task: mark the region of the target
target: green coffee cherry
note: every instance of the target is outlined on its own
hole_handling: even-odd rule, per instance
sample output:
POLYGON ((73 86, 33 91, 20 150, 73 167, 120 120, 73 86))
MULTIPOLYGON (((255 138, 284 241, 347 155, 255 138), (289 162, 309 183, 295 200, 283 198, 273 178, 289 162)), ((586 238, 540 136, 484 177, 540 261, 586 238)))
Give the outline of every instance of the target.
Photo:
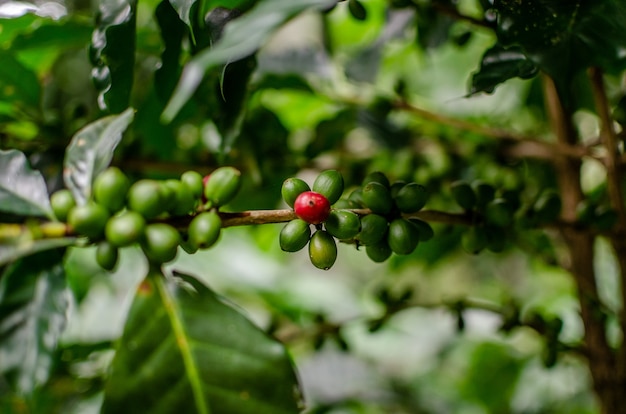
POLYGON ((327 232, 323 230, 319 230, 314 233, 309 242, 309 256, 312 264, 319 269, 326 270, 330 269, 335 262, 337 257, 337 247, 334 238, 327 232))
POLYGON ((188 241, 191 246, 202 249, 208 248, 214 245, 219 238, 221 232, 222 222, 219 214, 215 211, 211 211, 201 213, 194 217, 190 223, 188 229, 188 241))
POLYGON ((428 194, 425 187, 416 183, 409 183, 400 189, 397 193, 394 199, 396 205, 402 213, 413 213, 419 211, 425 206, 428 196, 428 194))
POLYGON ((451 189, 452 195, 457 204, 463 208, 463 209, 470 210, 474 208, 477 202, 476 194, 471 186, 468 182, 460 180, 461 181, 456 181, 451 184, 451 189))
POLYGON ((388 245, 394 253, 401 255, 406 255, 412 253, 419 243, 419 234, 416 226, 409 221, 402 218, 399 218, 392 221, 389 225, 387 240, 388 245))
POLYGON ((617 212, 613 209, 607 206, 599 206, 594 210, 594 215, 593 226, 600 231, 607 231, 613 228, 617 222, 619 218, 617 212))
POLYGON ((184 172, 181 176, 180 180, 183 184, 187 186, 192 195, 194 199, 198 199, 202 196, 204 187, 203 180, 203 176, 199 173, 195 171, 189 171, 184 172))
POLYGON ((106 241, 101 241, 96 248, 96 261, 100 267, 108 271, 112 271, 116 267, 118 260, 119 253, 117 248, 106 241))
POLYGON ((500 227, 507 227, 512 224, 514 216, 514 210, 507 200, 501 198, 497 198, 487 203, 484 214, 487 223, 500 227))
POLYGON ((467 252, 471 254, 477 254, 484 249, 487 245, 488 241, 486 233, 484 228, 480 226, 472 226, 467 229, 462 235, 461 242, 463 249, 467 252))
POLYGON ((126 210, 117 215, 110 218, 107 222, 105 228, 105 235, 106 239, 112 246, 119 247, 128 246, 140 240, 143 235, 146 225, 144 217, 140 214, 134 211, 126 210))
POLYGON ((369 182, 362 190, 363 201, 367 207, 375 213, 385 215, 391 211, 394 205, 394 202, 388 188, 377 182, 369 182))
POLYGON ((419 237, 419 242, 424 242, 428 241, 434 237, 434 231, 430 224, 427 222, 417 218, 409 218, 409 221, 415 225, 418 231, 419 237))
POLYGON ((109 167, 96 177, 93 184, 93 196, 96 202, 104 206, 111 212, 116 212, 122 209, 125 205, 127 192, 130 186, 130 182, 126 175, 117 167, 109 167))
POLYGON ((502 227, 486 226, 484 229, 487 241, 486 248, 491 251, 495 253, 499 253, 505 250, 507 246, 508 242, 508 237, 507 229, 502 227))
POLYGON ((312 190, 325 196, 331 205, 338 201, 343 193, 344 187, 344 181, 342 176, 337 170, 326 170, 319 174, 313 185, 312 190))
POLYGON ((173 186, 169 185, 168 183, 169 180, 164 181, 158 181, 159 187, 159 192, 160 192, 163 205, 163 212, 169 212, 174 208, 176 204, 176 192, 173 186))
POLYGON ((385 238, 388 230, 388 220, 382 216, 375 214, 368 214, 368 215, 361 217, 361 230, 355 237, 360 243, 367 246, 377 243, 385 238))
POLYGON ((296 199, 301 193, 306 192, 311 190, 308 184, 302 180, 298 178, 293 177, 285 180, 282 185, 281 192, 282 197, 285 202, 289 207, 293 208, 296 199))
POLYGON ((179 232, 173 227, 164 223, 154 223, 146 226, 145 233, 141 246, 148 259, 154 262, 161 263, 169 262, 175 258, 177 253, 177 248, 181 241, 179 232))
POLYGON ((164 212, 167 206, 167 201, 161 184, 155 180, 143 179, 132 184, 128 191, 127 198, 127 205, 129 209, 137 212, 148 220, 156 217, 164 212))
POLYGON ((91 239, 95 239, 100 238, 103 234, 106 223, 109 218, 109 211, 102 205, 91 202, 84 205, 75 207, 70 210, 67 217, 69 226, 78 234, 89 237, 91 239))
POLYGON ((341 240, 354 238, 359 233, 361 226, 361 222, 359 216, 351 211, 343 210, 332 210, 330 214, 324 223, 325 229, 333 236, 341 240))
POLYGON ((334 208, 337 209, 359 209, 363 207, 356 202, 352 200, 348 199, 340 199, 334 204, 334 208))
POLYGON ((240 171, 232 167, 221 167, 212 172, 204 188, 204 194, 207 200, 210 201, 213 207, 220 207, 230 202, 237 194, 241 186, 241 175, 240 171))
POLYGON ((363 200, 363 193, 361 188, 358 188, 353 191, 352 191, 348 197, 348 200, 353 202, 355 203, 361 208, 365 206, 365 204, 363 200))
POLYGON ((54 214, 56 218, 60 221, 66 222, 69 211, 76 206, 76 203, 73 195, 70 190, 66 189, 61 189, 52 194, 50 201, 51 206, 54 214))
POLYGON ((306 246, 311 236, 310 224, 300 219, 294 219, 287 223, 280 232, 279 239, 280 246, 283 251, 290 252, 295 252, 300 250, 306 246))
POLYGON ((173 191, 174 204, 169 206, 168 211, 174 216, 182 216, 187 215, 193 210, 196 201, 192 192, 182 181, 170 179, 166 181, 162 184, 173 191))
POLYGON ((391 255, 392 251, 387 242, 384 240, 377 243, 370 245, 366 245, 366 253, 369 258, 373 261, 377 263, 381 263, 387 260, 391 255))
POLYGON ((495 195, 495 188, 491 185, 481 180, 475 180, 472 184, 472 186, 476 195, 476 205, 479 209, 483 209, 488 203, 494 199, 495 195))
POLYGON ((376 182, 382 185, 388 189, 390 188, 390 182, 386 175, 383 173, 379 171, 375 171, 366 175, 362 182, 362 186, 365 186, 371 182, 376 182))
POLYGON ((404 187, 407 183, 405 181, 399 180, 400 181, 395 181, 390 187, 390 191, 392 198, 396 199, 395 198, 400 189, 404 187))

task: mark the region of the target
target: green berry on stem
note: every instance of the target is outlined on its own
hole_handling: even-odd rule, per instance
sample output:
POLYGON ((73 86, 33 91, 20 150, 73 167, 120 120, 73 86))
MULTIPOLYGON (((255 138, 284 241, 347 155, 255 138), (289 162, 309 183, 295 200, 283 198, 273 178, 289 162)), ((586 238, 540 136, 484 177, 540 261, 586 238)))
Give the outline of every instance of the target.
POLYGON ((182 181, 172 179, 164 181, 164 185, 170 188, 174 194, 173 198, 175 203, 167 210, 174 216, 181 216, 188 215, 193 209, 195 204, 195 200, 192 192, 182 181))
POLYGON ((467 252, 471 254, 477 254, 481 252, 486 246, 487 248, 488 241, 486 232, 484 228, 479 226, 472 226, 465 231, 462 235, 461 242, 463 249, 467 252))
POLYGON ((422 209, 426 203, 429 196, 425 187, 416 183, 409 183, 399 190, 394 198, 397 208, 403 213, 413 213, 422 209))
POLYGON ((477 202, 477 198, 473 188, 467 181, 460 180, 452 183, 451 186, 451 192, 454 199, 459 206, 466 210, 470 210, 474 208, 477 202))
POLYGON ((311 191, 307 191, 300 194, 296 199, 294 203, 294 212, 299 218, 311 224, 319 224, 325 221, 328 217, 330 213, 330 204, 327 198, 317 192, 311 191))
POLYGON ((164 223, 154 223, 146 226, 144 237, 141 244, 143 250, 149 260, 158 263, 163 263, 171 261, 176 257, 178 245, 180 244, 180 233, 173 227, 164 223))
POLYGON ((126 200, 126 194, 130 187, 130 182, 127 176, 117 167, 109 167, 96 177, 93 184, 93 195, 96 202, 104 206, 112 213, 120 210, 124 207, 126 200))
POLYGON ((302 193, 310 190, 309 184, 298 178, 292 177, 285 180, 282 185, 281 189, 281 193, 282 197, 285 202, 289 207, 293 208, 296 198, 302 193))
POLYGON ((101 241, 96 248, 96 261, 100 267, 108 271, 112 271, 116 267, 118 260, 119 253, 118 252, 118 248, 112 245, 106 241, 101 241))
POLYGON ((241 175, 240 171, 233 167, 221 167, 212 172, 204 187, 204 194, 207 200, 210 201, 213 207, 220 207, 230 202, 237 194, 241 186, 241 175))
POLYGON ((199 173, 195 171, 190 170, 185 172, 181 175, 180 180, 190 191, 194 199, 198 199, 202 196, 204 187, 203 176, 199 173))
POLYGON ((117 215, 110 218, 107 222, 105 228, 105 236, 107 241, 112 245, 118 247, 128 246, 140 240, 143 235, 146 225, 146 221, 142 215, 134 211, 126 210, 117 215))
POLYGON ((316 267, 323 270, 327 270, 331 268, 335 262, 337 257, 337 247, 334 238, 327 232, 323 230, 319 230, 314 233, 309 242, 309 256, 312 264, 316 267))
POLYGON ((392 251, 385 239, 374 244, 368 245, 366 247, 366 253, 369 258, 373 261, 377 263, 381 263, 387 260, 391 255, 392 251))
POLYGON ((332 210, 330 214, 324 223, 325 229, 333 236, 341 240, 352 239, 358 234, 361 228, 361 222, 359 216, 351 211, 343 210, 332 210))
POLYGON ((188 229, 188 243, 192 246, 199 249, 205 249, 214 245, 219 238, 221 232, 222 222, 220 216, 215 210, 201 213, 194 217, 190 223, 188 229))
POLYGON ((419 236, 419 242, 426 242, 434 237, 434 231, 430 224, 427 222, 417 218, 409 218, 409 221, 416 226, 419 236))
POLYGON ((385 215, 391 212, 394 205, 394 202, 391 196, 389 189, 379 182, 371 182, 363 187, 362 194, 364 204, 375 213, 385 215))
POLYGON ((279 239, 279 243, 282 250, 288 252, 295 252, 300 250, 306 246, 311 236, 310 224, 300 219, 294 219, 287 223, 280 232, 279 239))
POLYGON ((388 222, 385 217, 375 214, 368 214, 368 215, 361 217, 361 231, 356 235, 356 239, 362 244, 367 246, 368 245, 376 244, 385 238, 388 230, 388 222))
POLYGON ((137 212, 143 216, 147 220, 154 218, 166 211, 165 210, 167 201, 164 196, 164 192, 160 183, 154 180, 147 179, 143 179, 134 183, 129 189, 127 196, 127 205, 129 209, 137 212))
POLYGON ((344 187, 344 181, 342 175, 336 170, 326 170, 319 174, 313 185, 312 190, 325 196, 331 205, 336 203, 343 193, 344 187))
POLYGON ((75 207, 70 210, 67 217, 69 226, 78 234, 88 237, 91 239, 97 239, 103 235, 106 223, 109 218, 109 212, 103 205, 91 202, 84 205, 75 207))
POLYGON ((73 195, 70 190, 66 189, 61 189, 52 194, 50 201, 51 206, 54 214, 56 218, 60 221, 66 222, 69 211, 76 206, 76 203, 73 195))
POLYGON ((382 172, 378 171, 374 171, 366 175, 362 182, 362 185, 365 186, 371 182, 376 182, 380 184, 389 189, 390 187, 390 182, 386 175, 382 172))
POLYGON ((419 243, 419 235, 417 227, 407 219, 399 218, 392 221, 389 225, 387 240, 389 246, 394 253, 401 255, 406 255, 412 253, 419 243))

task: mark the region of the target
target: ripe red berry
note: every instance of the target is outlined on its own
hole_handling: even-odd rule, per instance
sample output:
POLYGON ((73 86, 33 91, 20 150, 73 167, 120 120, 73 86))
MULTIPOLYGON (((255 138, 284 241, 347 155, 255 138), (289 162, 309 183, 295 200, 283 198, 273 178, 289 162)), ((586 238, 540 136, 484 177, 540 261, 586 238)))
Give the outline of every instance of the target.
POLYGON ((306 191, 297 196, 294 205, 294 210, 296 215, 301 219, 311 224, 319 224, 325 221, 328 217, 330 213, 330 201, 323 195, 313 191, 306 191))

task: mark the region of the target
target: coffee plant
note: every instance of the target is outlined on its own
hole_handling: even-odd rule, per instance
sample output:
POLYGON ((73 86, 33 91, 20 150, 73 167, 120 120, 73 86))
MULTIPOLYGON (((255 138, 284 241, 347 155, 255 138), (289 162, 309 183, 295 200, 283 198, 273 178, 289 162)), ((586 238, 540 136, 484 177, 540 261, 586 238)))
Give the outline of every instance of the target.
POLYGON ((624 168, 626 137, 626 4, 621 0, 258 0, 101 0, 93 2, 55 0, 51 2, 3 2, 0 10, 0 413, 269 413, 619 413, 626 403, 626 220, 624 168))

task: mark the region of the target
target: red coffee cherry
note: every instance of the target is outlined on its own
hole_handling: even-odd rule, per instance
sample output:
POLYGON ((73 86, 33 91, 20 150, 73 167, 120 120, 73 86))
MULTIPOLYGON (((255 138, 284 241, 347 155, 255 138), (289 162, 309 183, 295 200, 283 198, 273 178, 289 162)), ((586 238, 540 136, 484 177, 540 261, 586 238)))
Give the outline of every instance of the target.
POLYGON ((328 217, 330 213, 330 203, 326 197, 314 191, 305 191, 296 198, 294 205, 295 214, 301 219, 311 224, 319 224, 325 221, 328 217))

